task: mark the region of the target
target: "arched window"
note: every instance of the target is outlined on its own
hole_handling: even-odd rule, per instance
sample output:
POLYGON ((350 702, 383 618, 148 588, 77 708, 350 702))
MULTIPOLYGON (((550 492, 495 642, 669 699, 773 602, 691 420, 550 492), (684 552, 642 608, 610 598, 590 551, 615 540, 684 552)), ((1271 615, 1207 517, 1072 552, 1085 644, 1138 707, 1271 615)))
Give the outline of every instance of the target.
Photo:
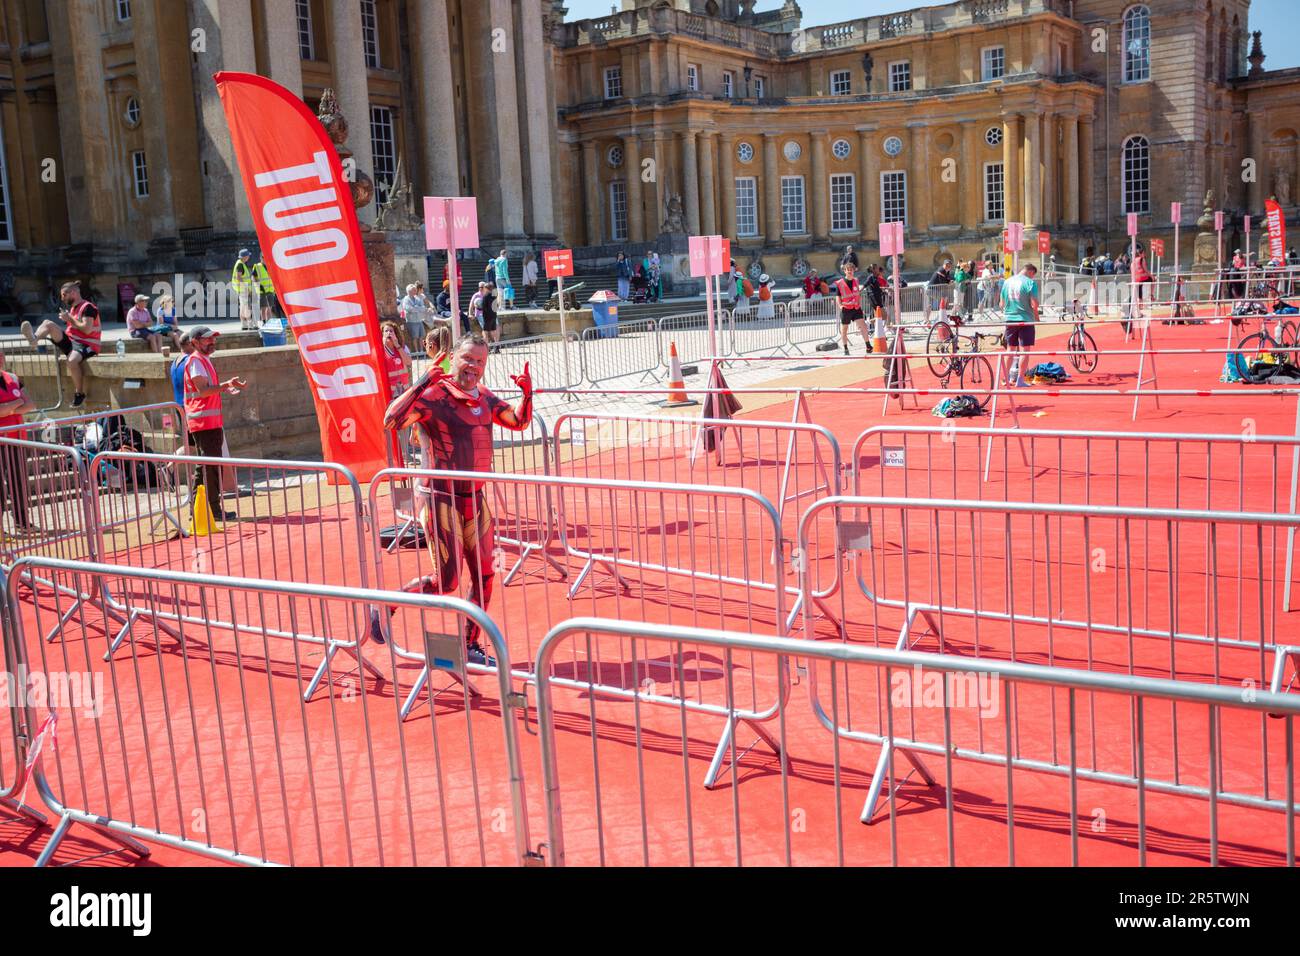
POLYGON ((1148 140, 1141 136, 1132 136, 1124 142, 1122 150, 1122 183, 1125 213, 1137 213, 1144 214, 1150 212, 1150 149, 1148 140))
POLYGON ((1150 17, 1149 8, 1143 5, 1132 7, 1123 16, 1124 82, 1129 83, 1142 81, 1150 79, 1150 17))

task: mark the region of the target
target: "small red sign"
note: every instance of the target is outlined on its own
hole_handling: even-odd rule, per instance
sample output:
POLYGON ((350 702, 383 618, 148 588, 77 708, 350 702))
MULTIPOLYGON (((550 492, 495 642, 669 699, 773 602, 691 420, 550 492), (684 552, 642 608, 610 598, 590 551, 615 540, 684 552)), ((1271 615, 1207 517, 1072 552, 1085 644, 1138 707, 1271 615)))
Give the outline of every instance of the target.
POLYGON ((1042 254, 1046 255, 1051 253, 1051 236, 1050 232, 1043 231, 1038 234, 1038 251, 1042 254))
POLYGON ((574 276, 574 268, 572 251, 568 249, 562 250, 549 250, 544 252, 545 271, 548 278, 569 277, 574 276))
POLYGON ((1156 238, 1151 240, 1152 253, 1157 256, 1163 257, 1165 253, 1165 249, 1163 239, 1156 238))

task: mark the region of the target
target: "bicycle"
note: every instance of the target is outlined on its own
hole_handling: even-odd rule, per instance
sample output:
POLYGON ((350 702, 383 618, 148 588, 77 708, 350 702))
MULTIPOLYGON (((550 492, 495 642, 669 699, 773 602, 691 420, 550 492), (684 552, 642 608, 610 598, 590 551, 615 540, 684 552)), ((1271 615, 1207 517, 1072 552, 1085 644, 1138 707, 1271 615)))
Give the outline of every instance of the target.
POLYGON ((980 352, 980 337, 1001 339, 1001 332, 994 334, 982 333, 977 329, 972 335, 961 335, 961 329, 967 323, 958 315, 952 314, 944 318, 940 318, 931 324, 926 341, 927 364, 937 379, 945 380, 957 370, 955 366, 958 355, 964 351, 975 353, 980 352), (963 340, 968 344, 969 348, 963 348, 963 340))
POLYGON ((1069 321, 1073 323, 1073 329, 1067 341, 1067 350, 1070 362, 1077 372, 1086 374, 1095 371, 1099 363, 1099 356, 1096 341, 1085 328, 1086 312, 1081 309, 1077 302, 1071 307, 1062 309, 1059 319, 1062 323, 1069 321))

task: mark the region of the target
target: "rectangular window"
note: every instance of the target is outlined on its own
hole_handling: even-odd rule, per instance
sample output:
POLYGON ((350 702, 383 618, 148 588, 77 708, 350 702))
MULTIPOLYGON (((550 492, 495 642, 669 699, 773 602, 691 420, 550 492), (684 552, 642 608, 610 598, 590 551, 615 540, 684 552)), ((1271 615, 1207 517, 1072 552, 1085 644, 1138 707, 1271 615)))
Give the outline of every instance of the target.
POLYGON ((1001 78, 1005 75, 1005 47, 998 46, 982 50, 982 80, 987 82, 1001 78))
POLYGON ((750 237, 758 235, 756 186, 756 177, 739 177, 735 179, 736 224, 738 237, 750 237))
POLYGON ((802 176, 782 176, 781 183, 783 233, 799 235, 806 234, 806 227, 804 193, 804 180, 802 176))
POLYGON ((990 222, 1005 221, 1005 180, 1003 163, 997 162, 984 164, 984 195, 985 221, 990 222))
POLYGON ((881 173, 881 198, 882 222, 907 222, 907 184, 905 171, 889 171, 881 173))
POLYGON ((851 94, 851 71, 847 70, 834 71, 830 75, 830 85, 831 95, 841 96, 851 94))
POLYGON ((131 17, 131 9, 130 0, 116 0, 116 17, 118 21, 128 21, 131 17))
POLYGON ((628 217, 626 183, 621 180, 610 182, 610 215, 611 239, 615 241, 625 241, 628 237, 628 217))
POLYGON ((7 248, 12 249, 14 245, 14 239, 10 215, 11 206, 10 201, 4 138, 2 128, 0 128, 0 248, 7 248))
POLYGON ((734 95, 734 73, 731 71, 725 71, 723 74, 723 96, 726 98, 732 98, 734 95))
POLYGON ((689 91, 699 91, 700 87, 699 74, 699 66, 690 63, 687 68, 687 86, 689 91))
POLYGON ((376 0, 361 0, 361 13, 362 35, 365 63, 368 69, 377 69, 381 67, 378 27, 378 18, 376 0))
POLYGON ((316 59, 315 52, 314 35, 311 4, 311 0, 296 0, 297 24, 301 60, 312 61, 316 59))
POLYGON ((837 174, 830 177, 831 232, 845 232, 856 231, 856 199, 855 176, 851 174, 837 174))
POLYGON ((910 61, 899 61, 889 64, 889 79, 891 92, 900 92, 912 90, 910 61))
POLYGON ((762 99, 765 97, 765 81, 763 77, 754 77, 754 94, 755 98, 762 99))
POLYGON ((604 72, 604 99, 610 99, 620 98, 623 94, 623 90, 621 66, 606 68, 604 72))
POLYGON ((396 176, 397 156, 393 110, 387 107, 370 107, 371 120, 370 124, 373 160, 373 174, 376 190, 376 201, 381 204, 387 201, 396 176))
POLYGON ((145 152, 141 151, 132 152, 132 160, 135 196, 141 199, 149 197, 149 183, 147 161, 145 152))

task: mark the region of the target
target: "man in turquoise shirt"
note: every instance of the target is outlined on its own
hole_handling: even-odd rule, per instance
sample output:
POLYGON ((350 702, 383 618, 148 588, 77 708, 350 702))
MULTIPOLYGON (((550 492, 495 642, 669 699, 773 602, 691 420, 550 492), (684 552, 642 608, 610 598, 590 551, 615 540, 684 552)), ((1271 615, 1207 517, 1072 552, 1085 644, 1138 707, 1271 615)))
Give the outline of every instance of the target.
POLYGON ((1035 343, 1035 323, 1039 321, 1039 294, 1036 279, 1037 267, 1028 263, 1014 276, 1004 282, 1002 290, 1002 301, 1006 325, 1005 336, 1007 349, 1013 356, 1008 385, 1012 387, 1025 387, 1022 369, 1029 360, 1029 351, 1035 343))

